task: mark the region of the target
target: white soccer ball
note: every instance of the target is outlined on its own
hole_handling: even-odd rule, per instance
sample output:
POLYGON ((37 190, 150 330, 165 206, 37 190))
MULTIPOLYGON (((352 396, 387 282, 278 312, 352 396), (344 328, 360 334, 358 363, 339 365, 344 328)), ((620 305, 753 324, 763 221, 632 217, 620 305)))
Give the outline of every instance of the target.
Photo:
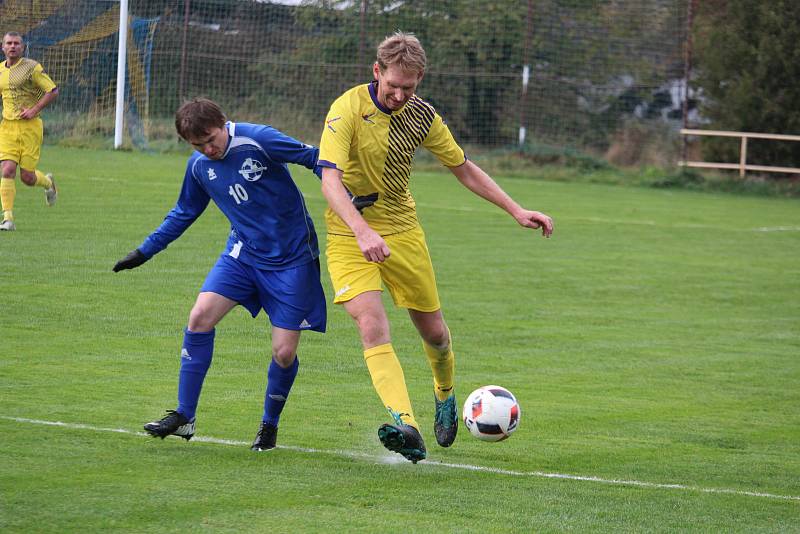
POLYGON ((520 406, 512 393, 503 387, 494 385, 487 385, 477 389, 468 396, 463 407, 462 414, 465 425, 473 436, 484 441, 494 442, 506 439, 516 430, 519 424, 521 412, 520 406))

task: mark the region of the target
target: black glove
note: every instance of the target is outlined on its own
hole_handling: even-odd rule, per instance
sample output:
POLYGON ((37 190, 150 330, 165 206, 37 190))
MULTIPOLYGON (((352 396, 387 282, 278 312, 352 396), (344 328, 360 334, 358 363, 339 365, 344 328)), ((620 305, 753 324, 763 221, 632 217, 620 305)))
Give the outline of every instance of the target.
POLYGON ((351 200, 353 204, 360 213, 362 213, 363 209, 371 206, 377 201, 379 196, 378 192, 375 192, 368 195, 362 196, 353 196, 351 200))
POLYGON ((135 268, 145 263, 148 259, 137 249, 135 249, 129 253, 121 260, 116 263, 113 268, 113 272, 118 272, 122 270, 135 268))

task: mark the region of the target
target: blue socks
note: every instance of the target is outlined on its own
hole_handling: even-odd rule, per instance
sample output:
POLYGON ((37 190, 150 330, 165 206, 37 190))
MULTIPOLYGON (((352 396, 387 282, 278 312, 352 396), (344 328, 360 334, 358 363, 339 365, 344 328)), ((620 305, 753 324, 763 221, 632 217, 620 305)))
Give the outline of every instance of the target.
POLYGON ((214 342, 215 331, 196 333, 185 329, 184 341, 181 352, 181 363, 179 375, 178 396, 178 404, 177 411, 189 419, 194 419, 204 379, 211 364, 214 342))
POLYGON ((289 367, 286 368, 280 367, 273 357, 268 370, 268 382, 265 396, 263 422, 277 427, 280 416, 298 371, 299 364, 299 360, 297 356, 289 367))
MULTIPOLYGON (((192 421, 195 417, 203 383, 211 364, 214 344, 215 330, 197 333, 185 329, 184 338, 181 354, 181 363, 179 375, 177 411, 192 421)), ((264 403, 264 409, 263 422, 277 426, 283 409, 299 368, 299 360, 296 356, 293 362, 288 368, 281 367, 273 358, 268 369, 268 380, 264 403)))

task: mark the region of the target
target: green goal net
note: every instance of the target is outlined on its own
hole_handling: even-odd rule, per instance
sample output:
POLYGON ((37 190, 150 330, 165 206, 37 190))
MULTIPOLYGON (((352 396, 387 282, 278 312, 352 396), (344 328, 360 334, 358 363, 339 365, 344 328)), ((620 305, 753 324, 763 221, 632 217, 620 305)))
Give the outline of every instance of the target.
MULTIPOLYGON (((653 138, 661 148, 674 141, 683 119, 687 0, 497 0, 491 3, 462 0, 314 0, 274 2, 257 0, 129 0, 124 143, 133 147, 157 149, 174 144, 173 114, 184 98, 202 95, 218 100, 233 120, 269 123, 307 142, 318 143, 322 120, 332 100, 347 88, 371 80, 375 48, 382 38, 398 29, 417 34, 428 52, 429 67, 418 93, 438 109, 462 144, 477 149, 520 149, 538 152, 572 150, 608 158, 642 157, 641 153, 619 155, 620 146, 638 145, 637 151, 646 150, 645 141, 653 138)), ((60 87, 60 98, 45 112, 46 136, 49 142, 110 144, 113 139, 120 1, 103 0, 16 0, 0 3, 0 27, 21 32, 29 43, 29 56, 40 61, 60 87)))

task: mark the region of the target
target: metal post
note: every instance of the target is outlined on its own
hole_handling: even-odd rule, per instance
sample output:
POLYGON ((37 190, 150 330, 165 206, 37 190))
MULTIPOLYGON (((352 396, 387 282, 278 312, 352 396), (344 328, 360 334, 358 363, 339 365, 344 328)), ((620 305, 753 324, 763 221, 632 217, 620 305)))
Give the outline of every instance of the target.
POLYGON ((365 37, 365 21, 366 17, 367 7, 368 0, 361 0, 360 11, 360 32, 359 37, 358 60, 359 69, 363 67, 364 61, 365 37))
POLYGON ((123 129, 123 121, 125 94, 127 34, 128 28, 128 0, 120 0, 120 8, 118 50, 117 84, 116 91, 115 126, 114 148, 116 149, 120 147, 122 143, 123 129))
POLYGON ((178 103, 180 104, 185 96, 185 74, 186 66, 187 44, 187 37, 190 14, 190 0, 184 0, 184 20, 181 51, 181 60, 179 73, 178 96, 178 103))
MULTIPOLYGON (((692 32, 694 9, 693 5, 696 0, 688 0, 687 7, 686 42, 683 88, 682 117, 682 126, 685 130, 689 127, 688 122, 688 111, 689 87, 691 74, 692 52, 693 45, 692 32)), ((688 142, 688 136, 682 136, 681 157, 682 162, 687 160, 688 142)))
POLYGON ((523 49, 523 58, 522 87, 520 99, 520 122, 518 142, 520 150, 523 146, 526 138, 528 117, 527 107, 527 98, 530 75, 529 52, 532 38, 533 12, 533 0, 528 0, 527 4, 526 27, 526 31, 523 49))

